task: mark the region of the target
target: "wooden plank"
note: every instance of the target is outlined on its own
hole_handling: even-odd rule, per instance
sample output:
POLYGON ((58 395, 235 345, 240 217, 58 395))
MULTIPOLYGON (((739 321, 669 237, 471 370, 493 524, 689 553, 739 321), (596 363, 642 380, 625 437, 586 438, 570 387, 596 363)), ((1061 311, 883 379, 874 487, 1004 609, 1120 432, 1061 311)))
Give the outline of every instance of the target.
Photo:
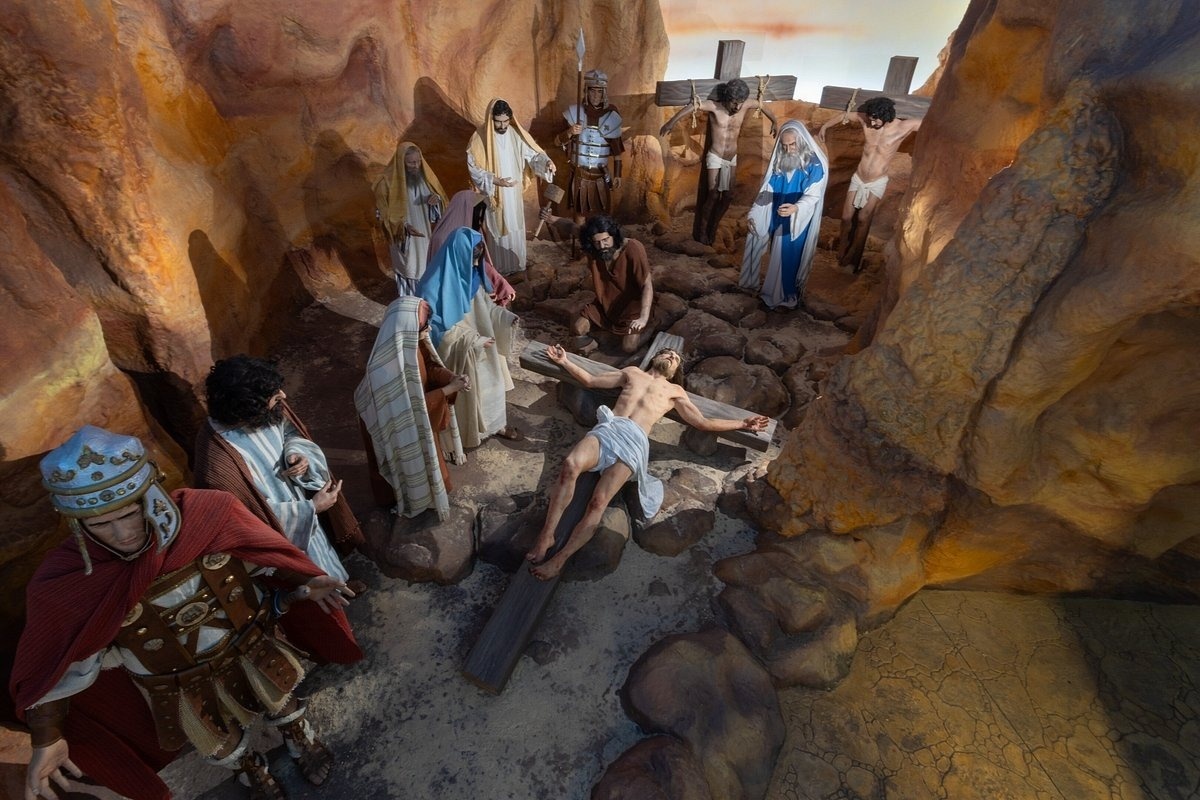
POLYGON ((672 349, 681 354, 683 353, 684 341, 682 337, 661 331, 659 331, 652 342, 646 354, 638 367, 644 371, 648 369, 650 362, 657 353, 664 349, 672 349))
MULTIPOLYGON (((885 95, 879 90, 860 90, 844 87, 825 86, 823 90, 819 107, 846 110, 847 103, 853 98, 853 107, 850 111, 855 111, 865 100, 885 95)), ((918 119, 925 116, 930 104, 930 98, 912 95, 892 98, 896 106, 897 116, 901 118, 918 119)))
MULTIPOLYGON (((541 581, 531 574, 527 565, 521 564, 511 579, 509 585, 468 655, 462 671, 465 677, 480 688, 495 695, 502 691, 529 642, 553 596, 560 578, 541 581)), ((600 476, 599 472, 585 472, 577 479, 574 495, 556 529, 554 550, 560 549, 582 517, 600 476)))
POLYGON ((918 57, 893 56, 890 61, 883 85, 883 94, 893 97, 910 95, 912 79, 918 62, 918 57))
MULTIPOLYGON (((693 82, 697 95, 702 99, 715 100, 715 88, 726 81, 703 79, 693 81, 661 81, 656 83, 655 105, 665 107, 687 106, 691 101, 693 82)), ((796 80, 795 76, 770 76, 764 88, 762 102, 769 102, 791 100, 795 92, 796 80)), ((743 77, 749 87, 751 99, 757 98, 760 78, 756 76, 743 77)))
POLYGON ((738 78, 740 75, 745 47, 745 42, 741 40, 719 40, 714 76, 719 81, 727 81, 738 78))
MULTIPOLYGON (((561 367, 550 360, 546 354, 548 346, 542 342, 530 341, 520 355, 520 366, 541 375, 578 385, 572 376, 561 367)), ((759 432, 740 430, 717 433, 716 435, 738 445, 760 452, 765 452, 771 444, 777 425, 777 420, 769 419, 767 427, 759 432)), ((707 418, 740 420, 755 413, 689 392, 688 397, 707 418)), ((617 371, 616 368, 569 353, 570 360, 589 374, 598 375, 617 371)), ((677 421, 682 422, 675 411, 670 411, 667 416, 677 421)), ((615 398, 620 392, 612 390, 606 393, 615 398)), ((591 390, 604 395, 605 390, 591 390)))

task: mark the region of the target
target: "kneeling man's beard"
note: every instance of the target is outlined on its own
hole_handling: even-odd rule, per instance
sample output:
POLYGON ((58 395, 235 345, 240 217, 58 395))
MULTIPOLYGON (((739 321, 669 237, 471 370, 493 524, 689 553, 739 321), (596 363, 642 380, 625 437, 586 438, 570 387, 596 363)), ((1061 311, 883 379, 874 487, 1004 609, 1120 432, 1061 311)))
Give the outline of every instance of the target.
POLYGON ((610 263, 613 261, 615 254, 615 249, 611 247, 598 250, 598 254, 599 258, 606 263, 610 263))

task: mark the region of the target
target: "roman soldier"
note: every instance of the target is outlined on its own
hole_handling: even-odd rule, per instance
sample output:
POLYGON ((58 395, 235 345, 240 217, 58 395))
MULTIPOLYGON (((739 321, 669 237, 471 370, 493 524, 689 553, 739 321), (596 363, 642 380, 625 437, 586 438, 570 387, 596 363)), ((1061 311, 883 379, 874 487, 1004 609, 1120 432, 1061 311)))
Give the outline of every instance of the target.
POLYGON ((327 778, 334 758, 305 719, 305 705, 292 694, 305 673, 299 656, 350 664, 362 657, 343 611, 351 592, 226 492, 202 490, 163 491, 159 471, 138 439, 87 425, 42 460, 41 471, 55 509, 68 519, 73 536, 47 555, 27 587, 27 624, 18 646, 10 687, 19 713, 31 728, 33 751, 24 798, 54 797, 50 782, 68 786, 67 772, 88 777, 134 800, 163 800, 171 795, 156 773, 190 743, 211 763, 239 772, 254 798, 285 798, 261 754, 249 747, 246 727, 259 715, 279 729, 303 776, 318 785, 327 778))
POLYGON ((615 106, 608 103, 607 94, 608 77, 601 70, 591 70, 585 74, 584 104, 570 106, 563 114, 569 126, 555 138, 555 142, 567 151, 571 167, 571 175, 568 184, 568 207, 574 211, 576 224, 581 224, 585 216, 601 213, 611 213, 611 190, 619 188, 621 180, 621 156, 625 150, 621 134, 622 119, 615 106), (608 168, 610 158, 612 162, 611 175, 608 168))

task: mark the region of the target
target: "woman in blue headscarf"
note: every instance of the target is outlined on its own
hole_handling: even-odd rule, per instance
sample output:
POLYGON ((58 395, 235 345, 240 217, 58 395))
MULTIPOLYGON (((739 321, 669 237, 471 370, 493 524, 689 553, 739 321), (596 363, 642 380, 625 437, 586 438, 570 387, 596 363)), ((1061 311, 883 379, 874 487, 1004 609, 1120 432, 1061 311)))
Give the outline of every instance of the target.
POLYGON ((428 302, 431 309, 430 336, 446 367, 454 373, 468 376, 471 390, 460 393, 456 405, 459 429, 464 447, 474 447, 493 434, 508 438, 519 438, 519 433, 507 424, 505 394, 513 385, 507 361, 518 320, 515 314, 497 305, 489 296, 493 289, 483 267, 483 240, 481 234, 466 227, 460 227, 452 233, 445 243, 434 255, 415 292, 428 302))

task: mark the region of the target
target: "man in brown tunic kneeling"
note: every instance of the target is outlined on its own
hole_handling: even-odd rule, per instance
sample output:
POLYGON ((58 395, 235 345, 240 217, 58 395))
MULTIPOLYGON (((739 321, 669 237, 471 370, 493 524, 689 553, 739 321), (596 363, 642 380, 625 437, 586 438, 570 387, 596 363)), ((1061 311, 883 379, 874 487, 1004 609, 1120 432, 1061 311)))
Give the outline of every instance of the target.
POLYGON ((576 337, 586 337, 594 325, 621 336, 623 352, 630 353, 636 351, 649 321, 653 299, 652 272, 644 246, 638 241, 624 238, 618 224, 608 215, 598 215, 585 222, 580 233, 581 246, 588 260, 595 298, 581 310, 570 328, 576 337))

